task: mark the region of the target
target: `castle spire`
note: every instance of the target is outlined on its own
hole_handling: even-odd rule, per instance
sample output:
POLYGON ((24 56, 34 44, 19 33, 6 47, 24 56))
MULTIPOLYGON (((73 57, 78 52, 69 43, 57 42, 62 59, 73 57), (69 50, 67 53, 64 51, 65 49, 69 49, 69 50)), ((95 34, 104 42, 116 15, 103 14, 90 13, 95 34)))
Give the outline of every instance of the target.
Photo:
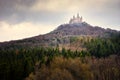
POLYGON ((79 13, 77 13, 77 18, 81 18, 79 16, 79 13))
POLYGON ((73 19, 75 19, 75 16, 73 16, 73 19))
POLYGON ((82 15, 80 19, 81 19, 80 21, 82 22, 82 21, 82 15))

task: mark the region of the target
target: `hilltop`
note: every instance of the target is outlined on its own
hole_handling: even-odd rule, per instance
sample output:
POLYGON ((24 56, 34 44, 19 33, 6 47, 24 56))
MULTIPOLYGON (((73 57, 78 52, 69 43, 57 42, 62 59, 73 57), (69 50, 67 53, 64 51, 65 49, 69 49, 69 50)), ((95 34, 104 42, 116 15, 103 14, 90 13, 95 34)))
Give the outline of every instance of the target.
POLYGON ((120 32, 115 30, 109 29, 105 29, 97 26, 93 26, 82 20, 82 19, 83 18, 78 16, 76 19, 75 17, 69 21, 71 22, 67 24, 63 24, 59 26, 54 30, 49 33, 44 35, 40 35, 29 38, 7 42, 0 43, 0 80, 107 80, 105 79, 114 80, 119 80, 120 78, 120 32))
MULTIPOLYGON (((78 13, 77 17, 73 16, 74 17, 70 20, 68 24, 63 24, 59 26, 54 30, 49 33, 44 35, 40 35, 29 38, 24 39, 20 40, 18 40, 7 42, 0 43, 0 48, 5 48, 20 47, 35 47, 39 46, 46 47, 57 47, 55 46, 66 47, 66 45, 69 49, 71 45, 70 45, 71 43, 70 42, 73 37, 78 37, 78 38, 82 37, 83 39, 83 37, 90 38, 96 38, 94 37, 103 38, 110 38, 113 34, 117 34, 120 33, 120 32, 115 30, 109 29, 105 29, 101 27, 97 26, 93 26, 84 21, 83 20, 82 15, 80 18, 79 15, 78 13)), ((74 44, 76 44, 75 42, 74 44)))

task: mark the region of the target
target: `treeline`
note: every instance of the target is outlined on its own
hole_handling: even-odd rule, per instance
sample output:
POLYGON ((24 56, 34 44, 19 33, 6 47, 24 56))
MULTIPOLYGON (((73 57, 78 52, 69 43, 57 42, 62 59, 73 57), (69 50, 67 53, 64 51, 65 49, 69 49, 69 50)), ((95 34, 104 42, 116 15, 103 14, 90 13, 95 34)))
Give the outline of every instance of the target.
MULTIPOLYGON (((42 74, 41 71, 44 66, 45 68, 44 67, 45 73, 47 68, 48 73, 43 74, 44 78, 43 76, 42 78, 43 80, 47 79, 45 78, 47 75, 48 77, 47 80, 52 79, 57 76, 61 74, 63 74, 61 79, 65 78, 67 80, 68 78, 64 75, 68 73, 71 78, 77 80, 77 79, 86 80, 109 80, 115 78, 115 80, 119 80, 120 78, 120 57, 119 59, 120 51, 120 35, 118 35, 108 39, 100 39, 102 38, 94 39, 90 39, 88 42, 86 39, 86 42, 82 41, 80 42, 84 42, 84 46, 86 47, 86 50, 79 51, 75 50, 77 51, 66 50, 64 47, 62 50, 59 50, 59 47, 54 48, 32 47, 21 47, 17 46, 17 47, 0 48, 0 80, 22 80, 26 77, 32 72, 34 72, 33 75, 35 75, 36 71, 36 66, 38 66, 38 70, 40 70, 39 74, 37 74, 38 76, 42 74), (55 69, 57 68, 58 72, 60 71, 60 73, 58 73, 58 75, 53 75, 48 76, 49 73, 50 74, 52 69, 54 69, 49 66, 53 66, 56 64, 55 69), (59 59, 57 65, 56 63, 54 64, 54 60, 57 61, 56 58, 59 58, 64 61, 60 64, 59 63, 59 59), (113 58, 115 59, 108 58, 107 60, 106 57, 107 57, 114 54, 118 56, 116 57, 113 58), (59 69, 59 67, 61 68, 62 66, 63 65, 63 70, 59 69), (89 56, 87 60, 86 61, 86 56, 89 56), (64 65, 68 65, 71 64, 70 66, 64 66, 64 65), (79 59, 76 61, 76 58, 81 58, 79 59), (110 64, 108 67, 107 64, 110 63, 110 64), (93 56, 96 57, 94 60, 93 56), (93 61, 92 63, 88 61, 93 61), (72 62, 76 62, 75 63, 72 64, 72 62), (65 70, 65 74, 63 73, 65 70), (75 78, 72 76, 76 76, 75 78), (112 77, 110 76, 113 75, 112 77), (112 60, 112 64, 111 62, 112 60), (87 79, 86 77, 87 75, 87 79)), ((55 73, 57 74, 57 72, 56 70, 51 73, 55 74, 55 73)), ((56 78, 54 78, 58 80, 60 79, 56 78)), ((38 79, 39 80, 39 76, 38 79)))
POLYGON ((29 75, 29 73, 33 72, 35 68, 34 69, 36 62, 39 62, 40 65, 44 63, 46 64, 50 64, 48 63, 54 58, 52 57, 59 56, 63 56, 67 58, 71 57, 72 58, 79 57, 90 56, 90 54, 85 51, 80 51, 82 52, 77 51, 73 51, 64 49, 64 47, 60 52, 59 48, 45 48, 40 47, 36 48, 28 48, 24 49, 26 48, 15 49, 9 48, 11 49, 1 49, 0 52, 0 80, 11 80, 9 79, 16 80, 21 80, 27 76, 29 75))
POLYGON ((92 39, 89 41, 85 42, 85 44, 84 44, 88 51, 91 55, 91 56, 100 57, 106 57, 113 54, 120 55, 120 34, 117 34, 112 37, 110 38, 96 38, 92 39))
MULTIPOLYGON (((50 79, 54 78, 58 80, 59 80, 59 78, 59 77, 63 77, 61 79, 79 80, 79 79, 86 80, 101 80, 101 79, 101 77, 106 78, 106 79, 102 79, 102 80, 106 80, 107 78, 108 77, 112 79, 115 78, 117 79, 115 80, 120 80, 117 78, 120 78, 120 62, 120 57, 116 55, 115 57, 103 58, 96 58, 92 56, 91 55, 91 54, 86 51, 73 51, 64 49, 64 47, 60 52, 59 48, 45 48, 40 47, 36 48, 16 49, 0 50, 0 80, 21 80, 25 79, 25 77, 29 76, 30 73, 34 73, 32 74, 32 78, 35 78, 35 80, 39 80, 40 77, 40 80, 46 80, 47 77, 51 77, 52 76, 50 79), (111 78, 111 77, 112 73, 114 75, 113 78, 111 78), (57 71, 56 72, 56 67, 59 70, 57 71), (62 76, 59 76, 58 76, 54 74, 57 74, 62 76), (101 76, 101 71, 103 70, 102 74, 101 76), (52 74, 51 73, 52 69, 53 70, 52 74), (49 76, 47 75, 50 74, 52 75, 49 76), (52 68, 50 67, 51 65, 52 67, 52 68), (44 70, 46 71, 41 71, 44 70), (109 63, 109 67, 108 65, 109 63), (60 71, 59 69, 60 67, 60 71), (50 73, 49 71, 50 69, 50 73), (63 62, 60 62, 61 61, 63 62)), ((30 79, 26 78, 29 80, 32 80, 30 79)))
POLYGON ((31 73, 25 80, 119 80, 120 78, 120 56, 113 55, 105 58, 86 57, 82 57, 70 58, 66 58, 62 56, 56 57, 55 57, 51 60, 50 64, 42 64, 42 66, 37 69, 36 69, 35 73, 31 73))

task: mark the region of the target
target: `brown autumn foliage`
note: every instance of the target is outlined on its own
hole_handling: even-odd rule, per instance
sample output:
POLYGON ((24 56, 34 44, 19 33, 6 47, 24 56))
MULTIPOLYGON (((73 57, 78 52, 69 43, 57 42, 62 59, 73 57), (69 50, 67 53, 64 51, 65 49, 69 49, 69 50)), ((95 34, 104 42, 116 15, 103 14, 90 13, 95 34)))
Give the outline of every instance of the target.
POLYGON ((68 58, 68 59, 61 56, 53 58, 53 60, 49 63, 51 64, 47 65, 43 64, 39 69, 40 70, 35 71, 35 73, 34 74, 30 74, 29 77, 26 78, 26 80, 120 80, 120 56, 113 55, 107 58, 103 58, 87 57, 77 57, 73 59, 72 58, 68 58))

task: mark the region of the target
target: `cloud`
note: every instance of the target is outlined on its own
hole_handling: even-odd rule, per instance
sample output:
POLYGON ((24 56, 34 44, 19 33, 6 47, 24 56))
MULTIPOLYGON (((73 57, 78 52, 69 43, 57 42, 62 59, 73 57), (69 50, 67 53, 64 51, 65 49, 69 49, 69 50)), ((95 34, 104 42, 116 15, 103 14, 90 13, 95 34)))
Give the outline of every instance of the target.
MULTIPOLYGON (((29 11, 31 11, 35 12, 33 11, 38 12, 42 11, 49 12, 59 12, 63 11, 61 12, 75 11, 76 10, 77 11, 81 9, 85 9, 84 8, 86 4, 86 1, 85 3, 86 0, 85 1, 83 0, 58 0, 60 1, 56 0, 34 0, 36 1, 32 4, 33 5, 29 7, 29 11)), ((19 9, 23 10, 21 9, 26 10, 24 9, 28 7, 24 6, 19 6, 18 4, 18 9, 19 9)))
POLYGON ((110 5, 112 5, 112 7, 116 6, 116 4, 119 5, 120 3, 120 1, 118 0, 58 0, 60 1, 56 0, 36 0, 32 6, 31 5, 30 10, 35 11, 51 11, 55 12, 64 11, 71 11, 69 12, 74 11, 87 10, 91 9, 98 10, 104 10, 104 8, 110 5))
POLYGON ((64 20, 64 15, 66 16, 75 14, 79 12, 81 15, 90 16, 97 16, 99 19, 99 16, 108 17, 108 18, 112 16, 113 18, 117 18, 117 16, 120 16, 120 9, 119 11, 120 5, 120 0, 10 0, 0 0, 0 20, 2 21, 6 21, 10 23, 17 23, 27 21, 42 22, 46 23, 48 22, 53 23, 58 23, 62 20, 64 20), (56 22, 57 21, 59 22, 56 22))
POLYGON ((23 38, 30 37, 38 35, 47 33, 53 30, 55 27, 49 25, 41 24, 37 24, 29 22, 24 22, 19 24, 15 24, 15 25, 4 22, 0 22, 0 41, 4 41, 8 40, 6 41, 11 40, 22 39, 23 38))
POLYGON ((46 33, 52 30, 59 25, 68 22, 71 17, 79 12, 82 17, 83 15, 83 19, 90 24, 95 25, 102 26, 106 28, 108 27, 114 29, 120 30, 120 22, 119 24, 120 18, 119 19, 120 13, 120 0, 0 0, 0 41, 8 40, 19 39, 36 35, 46 33))
POLYGON ((11 16, 8 20, 8 21, 13 21, 18 22, 28 20, 37 22, 40 21, 38 22, 50 23, 48 22, 52 23, 56 23, 63 22, 63 21, 65 18, 65 16, 71 15, 75 14, 79 12, 82 15, 88 17, 93 17, 92 19, 94 18, 96 22, 96 19, 99 19, 104 18, 101 20, 108 21, 112 19, 113 22, 114 20, 114 23, 118 22, 117 19, 118 21, 118 16, 120 16, 120 9, 119 11, 120 5, 120 1, 118 0, 58 0, 60 1, 56 0, 34 0, 30 6, 24 3, 25 4, 17 3, 15 7, 18 12, 16 13, 14 14, 16 14, 18 19, 13 19, 11 16), (12 20, 10 19, 12 18, 12 20))

